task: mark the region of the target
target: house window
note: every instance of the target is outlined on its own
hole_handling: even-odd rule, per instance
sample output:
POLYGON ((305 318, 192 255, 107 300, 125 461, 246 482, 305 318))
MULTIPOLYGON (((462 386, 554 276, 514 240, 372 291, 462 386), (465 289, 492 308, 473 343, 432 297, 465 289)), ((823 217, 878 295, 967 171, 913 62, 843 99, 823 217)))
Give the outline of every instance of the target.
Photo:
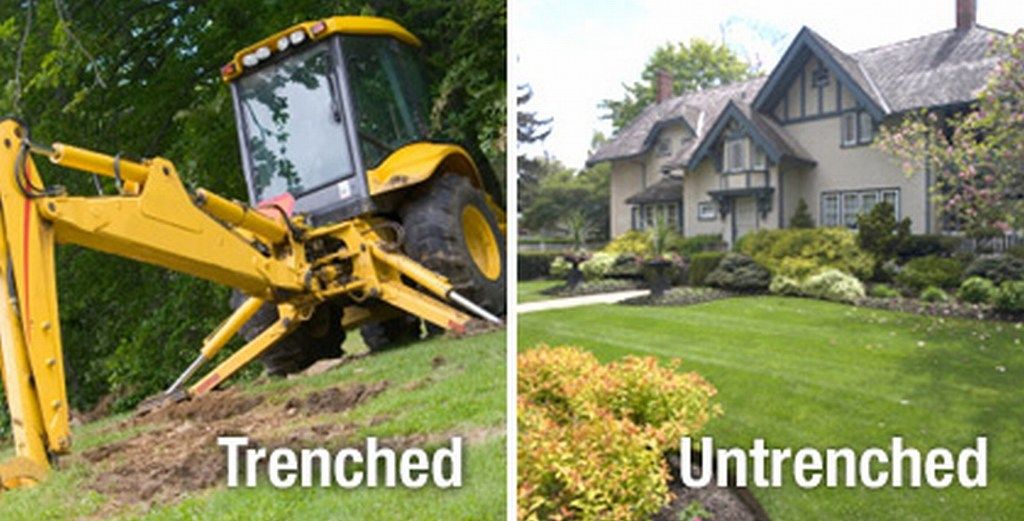
POLYGON ((667 138, 663 138, 659 140, 657 147, 657 155, 660 157, 667 156, 671 154, 671 141, 667 138))
POLYGON ((745 139, 739 139, 726 142, 725 147, 725 154, 724 163, 726 172, 734 172, 746 170, 748 164, 746 155, 747 149, 747 143, 745 139))
POLYGON ((715 204, 709 200, 704 202, 699 202, 697 209, 697 217, 699 221, 714 221, 717 217, 717 209, 715 204))
POLYGON ((862 144, 866 144, 871 142, 873 137, 873 130, 871 116, 866 112, 860 112, 858 116, 858 142, 862 144))
POLYGON ((870 114, 864 111, 851 111, 843 114, 841 120, 841 145, 845 147, 863 145, 871 143, 873 136, 873 123, 870 114))
POLYGON ((894 207, 897 218, 900 214, 899 203, 899 189, 874 189, 865 190, 834 192, 824 193, 821 197, 821 225, 827 227, 843 226, 856 229, 858 215, 870 211, 875 205, 882 201, 887 202, 894 207))
POLYGON ((659 222, 662 222, 671 229, 679 230, 680 221, 679 218, 679 207, 678 203, 662 203, 658 204, 641 205, 633 207, 633 228, 637 230, 651 229, 657 226, 659 222))
POLYGON ((829 75, 828 70, 823 67, 819 67, 813 71, 812 76, 812 86, 825 88, 829 83, 829 75))
POLYGON ((764 151, 758 146, 752 146, 753 150, 751 166, 751 170, 766 170, 766 157, 764 151))

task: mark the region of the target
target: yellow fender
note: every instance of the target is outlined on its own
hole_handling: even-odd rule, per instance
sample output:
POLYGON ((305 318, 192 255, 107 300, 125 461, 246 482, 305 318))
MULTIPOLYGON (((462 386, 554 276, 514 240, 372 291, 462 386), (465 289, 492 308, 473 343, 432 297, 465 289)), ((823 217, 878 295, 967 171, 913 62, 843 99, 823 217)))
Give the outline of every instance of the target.
POLYGON ((484 189, 482 177, 470 155, 462 148, 456 145, 447 144, 421 143, 407 145, 397 150, 387 157, 377 168, 369 170, 367 175, 370 194, 376 196, 420 183, 426 180, 443 167, 443 171, 456 173, 466 176, 476 188, 484 189))

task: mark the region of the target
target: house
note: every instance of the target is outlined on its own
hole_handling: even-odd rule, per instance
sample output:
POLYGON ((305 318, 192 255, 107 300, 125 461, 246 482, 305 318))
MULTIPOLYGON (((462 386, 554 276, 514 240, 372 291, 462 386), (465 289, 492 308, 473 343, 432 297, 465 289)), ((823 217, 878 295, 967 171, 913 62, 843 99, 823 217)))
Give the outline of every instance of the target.
POLYGON ((915 110, 928 109, 942 114, 965 109, 978 95, 999 59, 989 53, 992 42, 1006 34, 976 25, 976 0, 956 0, 956 28, 855 53, 846 53, 806 26, 796 36, 777 65, 767 76, 672 97, 670 78, 663 74, 657 79, 657 100, 588 158, 588 164, 611 162, 611 231, 614 236, 663 221, 685 235, 720 234, 729 244, 754 229, 786 228, 800 199, 805 201, 817 226, 856 226, 857 216, 882 200, 893 203, 899 218, 910 217, 914 233, 934 233, 942 230, 928 190, 933 178, 927 170, 908 177, 894 158, 871 146, 880 124, 915 110))

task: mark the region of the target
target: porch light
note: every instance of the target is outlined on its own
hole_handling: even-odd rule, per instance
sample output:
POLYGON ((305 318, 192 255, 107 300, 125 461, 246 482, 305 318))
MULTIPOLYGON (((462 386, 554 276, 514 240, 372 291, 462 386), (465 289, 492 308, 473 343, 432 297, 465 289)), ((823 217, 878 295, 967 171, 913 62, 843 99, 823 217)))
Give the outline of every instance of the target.
POLYGON ((301 30, 296 30, 289 35, 289 39, 292 45, 298 45, 304 41, 306 37, 305 32, 301 30))

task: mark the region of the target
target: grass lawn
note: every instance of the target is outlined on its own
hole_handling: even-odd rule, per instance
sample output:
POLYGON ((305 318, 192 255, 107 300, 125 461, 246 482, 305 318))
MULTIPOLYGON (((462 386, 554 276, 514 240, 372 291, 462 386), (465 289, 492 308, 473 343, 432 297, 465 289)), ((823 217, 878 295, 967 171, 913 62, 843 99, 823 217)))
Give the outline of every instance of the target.
POLYGON ((552 280, 542 279, 540 280, 525 281, 517 283, 517 291, 518 303, 522 303, 533 302, 552 299, 557 297, 540 293, 544 290, 563 284, 565 282, 558 280, 552 280))
MULTIPOLYGON (((87 449, 128 438, 137 434, 117 427, 124 414, 75 428, 75 454, 67 458, 67 464, 37 487, 4 492, 0 496, 0 520, 99 518, 175 520, 182 519, 274 520, 283 519, 451 519, 456 520, 505 519, 506 491, 505 403, 506 395, 505 333, 499 332, 462 339, 439 339, 361 359, 320 375, 240 384, 243 392, 263 395, 268 403, 280 408, 291 396, 301 396, 311 391, 358 382, 389 381, 385 392, 354 408, 320 419, 359 426, 352 443, 361 447, 364 436, 403 437, 432 433, 446 436, 465 434, 463 453, 463 488, 455 490, 439 490, 429 486, 419 490, 393 489, 303 489, 277 490, 265 483, 255 488, 225 489, 222 484, 172 503, 148 507, 142 504, 124 505, 111 512, 103 505, 108 499, 87 487, 94 469, 81 456, 87 449)), ((8 449, 0 457, 10 457, 8 449)))
POLYGON ((773 447, 887 447, 892 436, 903 435, 906 445, 926 450, 940 445, 955 451, 973 443, 977 435, 989 436, 988 489, 967 490, 954 487, 946 489, 800 489, 792 484, 791 471, 784 488, 753 490, 774 519, 978 519, 997 520, 1024 519, 1024 330, 1020 325, 931 318, 803 299, 752 297, 723 300, 689 307, 636 307, 601 305, 527 314, 519 317, 519 350, 545 343, 550 345, 571 344, 588 348, 605 362, 630 354, 683 359, 685 368, 696 370, 716 385, 726 414, 708 425, 717 446, 749 447, 753 438, 762 437, 773 447))

